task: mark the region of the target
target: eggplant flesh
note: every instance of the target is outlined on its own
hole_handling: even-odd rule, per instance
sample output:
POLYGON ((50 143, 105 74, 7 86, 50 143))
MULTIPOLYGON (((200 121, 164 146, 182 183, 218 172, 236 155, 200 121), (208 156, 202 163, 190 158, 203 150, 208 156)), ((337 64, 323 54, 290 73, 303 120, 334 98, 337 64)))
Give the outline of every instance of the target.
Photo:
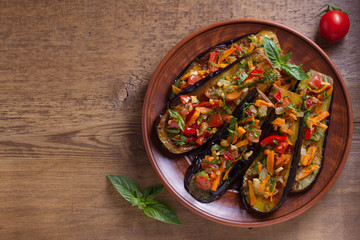
MULTIPOLYGON (((180 94, 187 94, 189 91, 188 87, 192 85, 189 81, 190 78, 202 79, 209 75, 215 75, 224 68, 238 59, 256 49, 262 45, 262 38, 265 36, 269 38, 273 39, 280 49, 280 45, 276 33, 272 30, 263 30, 256 33, 252 33, 241 36, 231 40, 220 43, 198 55, 177 77, 173 85, 175 87, 179 90, 181 90, 180 94), (217 56, 217 59, 215 63, 218 67, 220 69, 212 73, 209 69, 209 57, 211 52, 216 52, 217 56), (220 63, 220 59, 222 59, 220 63)), ((174 88, 171 89, 170 99, 177 95, 174 91, 174 88)))
POLYGON ((195 107, 204 104, 212 105, 201 121, 197 118, 196 122, 199 126, 200 124, 209 126, 210 115, 215 113, 220 114, 223 120, 234 111, 242 100, 250 90, 256 87, 263 91, 270 87, 278 75, 277 71, 272 69, 272 65, 265 55, 262 49, 257 49, 244 57, 239 59, 224 69, 224 71, 212 78, 204 79, 191 86, 191 91, 185 95, 178 95, 168 103, 166 108, 159 117, 156 123, 156 132, 165 149, 174 154, 180 154, 188 152, 197 148, 207 142, 216 132, 219 126, 214 127, 210 127, 207 134, 202 141, 198 142, 201 136, 201 130, 195 135, 196 140, 183 136, 184 130, 180 130, 180 119, 170 115, 175 111, 180 114, 184 125, 191 128, 195 126, 194 121, 190 121, 195 110, 200 111, 195 107), (251 75, 256 69, 260 69, 264 74, 251 75), (249 76, 244 81, 239 81, 239 76, 249 76), (189 98, 188 102, 184 104, 183 99, 181 99, 185 96, 189 98), (175 120, 178 126, 173 124, 175 120))
POLYGON ((269 135, 260 143, 261 147, 260 152, 249 168, 248 168, 243 177, 240 189, 241 198, 244 205, 249 212, 259 216, 266 216, 272 213, 278 209, 284 200, 286 195, 291 188, 295 174, 296 165, 299 158, 302 135, 298 133, 302 131, 303 118, 301 116, 302 99, 300 95, 275 86, 273 85, 269 98, 275 105, 276 118, 272 123, 272 129, 269 135))
MULTIPOLYGON (((295 180, 292 186, 291 192, 302 192, 310 188, 316 180, 323 166, 324 152, 326 141, 327 128, 329 124, 329 119, 328 117, 320 122, 327 127, 325 128, 317 126, 312 134, 310 133, 308 124, 304 124, 303 138, 301 146, 301 155, 298 164, 295 180)), ((309 75, 309 78, 301 81, 297 87, 297 91, 304 99, 304 103, 305 115, 308 120, 315 115, 326 111, 329 112, 331 107, 332 97, 333 79, 330 77, 314 70, 310 70, 307 74, 309 75), (328 84, 328 88, 321 93, 311 92, 309 88, 311 86, 310 82, 315 78, 321 79, 323 83, 320 88, 328 84), (325 94, 328 90, 330 94, 325 94), (317 113, 314 112, 317 107, 317 113)))
POLYGON ((270 123, 275 115, 273 106, 269 99, 256 89, 252 89, 239 106, 241 106, 233 113, 233 119, 222 128, 219 132, 219 136, 208 144, 206 148, 196 156, 194 160, 185 173, 184 184, 186 190, 197 200, 204 203, 208 203, 218 199, 237 181, 250 165, 255 158, 259 148, 258 143, 262 138, 261 136, 266 135, 272 125, 270 123), (255 138, 256 133, 258 134, 255 138))

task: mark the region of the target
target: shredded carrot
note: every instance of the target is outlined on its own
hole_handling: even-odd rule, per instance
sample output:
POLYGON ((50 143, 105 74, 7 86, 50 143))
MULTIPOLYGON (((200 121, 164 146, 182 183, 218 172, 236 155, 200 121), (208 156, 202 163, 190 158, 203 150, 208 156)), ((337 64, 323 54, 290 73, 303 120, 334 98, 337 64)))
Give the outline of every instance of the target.
POLYGON ((226 100, 228 101, 232 101, 237 99, 241 96, 242 92, 238 91, 233 91, 235 92, 228 93, 226 96, 226 100))
POLYGON ((267 156, 267 169, 271 176, 273 175, 274 171, 274 151, 269 151, 269 154, 267 156))
POLYGON ((312 146, 309 146, 306 152, 306 154, 303 158, 301 162, 303 166, 309 166, 312 161, 315 155, 317 148, 315 145, 310 145, 312 146))
POLYGON ((319 167, 316 165, 310 165, 308 166, 307 166, 301 169, 299 173, 296 176, 295 180, 297 181, 302 179, 308 176, 309 175, 319 167))
POLYGON ((212 155, 216 155, 216 150, 211 149, 211 153, 212 155))
POLYGON ((224 63, 220 63, 222 64, 218 64, 219 68, 224 68, 228 66, 230 64, 224 63))
POLYGON ((273 197, 274 193, 276 186, 275 188, 276 184, 275 182, 275 185, 272 190, 270 194, 270 202, 273 202, 273 197))
POLYGON ((259 192, 263 191, 264 188, 266 184, 270 178, 270 175, 266 175, 264 179, 261 183, 260 187, 259 188, 259 192))
POLYGON ((189 127, 190 126, 194 124, 199 117, 200 116, 200 112, 195 109, 194 113, 193 114, 190 118, 188 122, 189 127))
POLYGON ((282 154, 276 161, 275 166, 276 169, 283 166, 287 157, 286 154, 282 154))
MULTIPOLYGON (((235 144, 237 141, 239 136, 237 134, 233 134, 233 139, 232 144, 235 144)), ((236 121, 235 128, 236 130, 238 128, 238 124, 236 121)))
POLYGON ((258 167, 258 173, 260 173, 262 169, 262 164, 259 164, 258 167))
POLYGON ((255 116, 249 116, 251 117, 247 117, 244 122, 245 123, 247 123, 255 120, 255 116))
POLYGON ((249 143, 248 139, 247 139, 240 141, 235 144, 236 147, 239 148, 243 146, 245 146, 249 144, 249 143))
POLYGON ((196 107, 195 110, 200 112, 202 114, 206 114, 206 115, 212 111, 212 109, 211 108, 203 107, 196 107))
MULTIPOLYGON (((211 187, 212 192, 213 191, 216 191, 220 182, 221 178, 221 173, 218 175, 216 175, 216 177, 211 187)), ((219 171, 221 172, 223 171, 219 171)))
POLYGON ((267 107, 271 107, 274 105, 271 103, 269 103, 263 100, 256 100, 255 102, 255 106, 258 107, 262 106, 263 105, 267 107))
POLYGON ((249 53, 254 50, 255 46, 253 45, 251 45, 247 50, 248 54, 249 53))
POLYGON ((252 61, 248 61, 248 68, 251 69, 254 67, 253 64, 253 62, 252 61))
POLYGON ((289 115, 292 119, 297 120, 297 116, 295 114, 291 113, 289 113, 289 115))
POLYGON ((320 89, 316 90, 309 90, 312 92, 317 94, 322 92, 326 90, 327 89, 329 85, 325 84, 327 85, 322 86, 320 89))
POLYGON ((254 121, 256 126, 257 125, 258 125, 260 121, 259 119, 255 119, 254 121))
POLYGON ((250 205, 252 206, 255 205, 256 201, 256 198, 254 190, 252 181, 248 180, 249 190, 250 205))
POLYGON ((222 180, 224 181, 226 178, 228 174, 233 167, 234 166, 232 166, 228 168, 224 175, 222 180))
POLYGON ((218 63, 220 63, 233 53, 236 49, 235 47, 231 47, 230 49, 225 50, 221 56, 219 58, 218 63))
POLYGON ((319 122, 323 120, 329 116, 330 115, 329 112, 325 111, 323 112, 317 116, 310 119, 315 122, 319 122))
POLYGON ((285 124, 285 120, 281 118, 277 118, 270 123, 274 125, 280 126, 285 124))
POLYGON ((243 127, 239 126, 236 130, 239 135, 240 138, 246 131, 243 127))
POLYGON ((328 97, 329 96, 331 95, 333 91, 333 87, 331 86, 327 91, 326 93, 328 97))
POLYGON ((179 94, 181 91, 182 90, 174 85, 172 85, 172 89, 175 94, 179 94))
POLYGON ((281 87, 281 81, 279 80, 277 80, 272 84, 277 86, 280 87, 281 87))

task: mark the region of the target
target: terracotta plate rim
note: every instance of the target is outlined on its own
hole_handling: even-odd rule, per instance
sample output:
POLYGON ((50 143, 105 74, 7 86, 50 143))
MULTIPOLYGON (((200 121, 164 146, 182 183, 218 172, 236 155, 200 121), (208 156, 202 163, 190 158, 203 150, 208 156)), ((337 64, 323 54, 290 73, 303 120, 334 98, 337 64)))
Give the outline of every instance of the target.
POLYGON ((162 60, 153 74, 148 86, 144 101, 142 112, 142 131, 143 139, 148 157, 152 166, 161 180, 172 195, 186 207, 197 214, 212 221, 230 226, 243 227, 255 227, 266 226, 278 223, 283 222, 297 216, 311 207, 319 200, 323 197, 335 182, 340 174, 346 162, 350 150, 353 131, 353 116, 350 98, 344 81, 340 73, 328 55, 314 42, 304 35, 290 27, 279 23, 267 20, 251 18, 246 19, 233 19, 219 22, 208 25, 193 32, 178 43, 162 60), (257 222, 235 221, 230 221, 205 212, 194 206, 175 190, 171 184, 165 179, 157 163, 151 150, 149 135, 147 134, 149 130, 146 124, 148 120, 148 114, 147 114, 153 85, 158 77, 165 64, 179 49, 198 35, 213 29, 232 24, 260 24, 278 28, 297 36, 310 45, 320 54, 331 67, 335 73, 344 94, 348 113, 348 126, 347 138, 344 152, 340 163, 333 176, 321 191, 311 200, 301 207, 283 216, 271 219, 271 216, 264 220, 261 219, 257 222))

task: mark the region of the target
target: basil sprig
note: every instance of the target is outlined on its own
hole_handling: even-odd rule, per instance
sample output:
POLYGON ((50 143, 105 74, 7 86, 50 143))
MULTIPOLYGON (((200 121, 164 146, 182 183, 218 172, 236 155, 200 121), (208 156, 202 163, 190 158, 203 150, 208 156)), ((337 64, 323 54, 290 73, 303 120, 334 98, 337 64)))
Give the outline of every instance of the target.
POLYGON ((264 44, 265 53, 267 57, 273 65, 274 68, 278 68, 281 69, 287 74, 293 78, 297 80, 301 80, 309 78, 309 77, 301 68, 301 67, 296 65, 287 63, 291 57, 292 53, 289 53, 283 56, 281 56, 278 47, 275 42, 271 39, 267 37, 263 37, 263 46, 264 44))
POLYGON ((169 109, 168 111, 169 111, 170 116, 174 118, 177 121, 179 126, 182 131, 184 131, 185 123, 180 114, 177 112, 173 110, 169 109))
POLYGON ((113 185, 116 189, 127 201, 131 202, 132 206, 138 206, 138 208, 142 209, 146 215, 157 220, 178 225, 182 225, 175 211, 166 203, 154 200, 153 201, 154 197, 161 193, 164 188, 162 184, 153 185, 145 189, 143 194, 141 191, 139 184, 134 180, 124 176, 107 174, 108 177, 113 185))

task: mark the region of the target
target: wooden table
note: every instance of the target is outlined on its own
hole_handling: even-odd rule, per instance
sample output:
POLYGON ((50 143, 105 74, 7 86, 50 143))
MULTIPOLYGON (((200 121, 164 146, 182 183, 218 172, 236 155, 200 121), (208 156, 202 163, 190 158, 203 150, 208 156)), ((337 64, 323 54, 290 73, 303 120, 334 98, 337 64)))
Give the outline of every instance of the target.
POLYGON ((359 70, 360 54, 358 46, 360 35, 360 5, 358 1, 332 1, 338 6, 349 11, 351 22, 350 31, 344 40, 335 44, 324 42, 318 32, 318 19, 312 18, 326 1, 237 1, 177 1, 173 3, 166 1, 15 1, 7 0, 0 4, 0 176, 0 239, 225 239, 279 239, 358 239, 360 232, 358 225, 360 214, 360 164, 358 157, 360 150, 360 92, 359 70), (133 207, 118 194, 106 177, 108 173, 128 176, 135 179, 144 187, 160 182, 149 162, 143 145, 141 131, 141 112, 144 96, 151 76, 163 57, 182 39, 192 32, 211 23, 234 18, 260 18, 275 21, 289 26, 306 35, 324 49, 338 67, 347 85, 352 102, 354 117, 354 130, 352 147, 346 165, 337 181, 326 195, 308 211, 286 222, 266 227, 252 229, 229 227, 212 222, 195 214, 183 206, 167 191, 159 195, 159 199, 167 202, 176 210, 183 226, 165 224, 147 217, 137 207, 133 207))

